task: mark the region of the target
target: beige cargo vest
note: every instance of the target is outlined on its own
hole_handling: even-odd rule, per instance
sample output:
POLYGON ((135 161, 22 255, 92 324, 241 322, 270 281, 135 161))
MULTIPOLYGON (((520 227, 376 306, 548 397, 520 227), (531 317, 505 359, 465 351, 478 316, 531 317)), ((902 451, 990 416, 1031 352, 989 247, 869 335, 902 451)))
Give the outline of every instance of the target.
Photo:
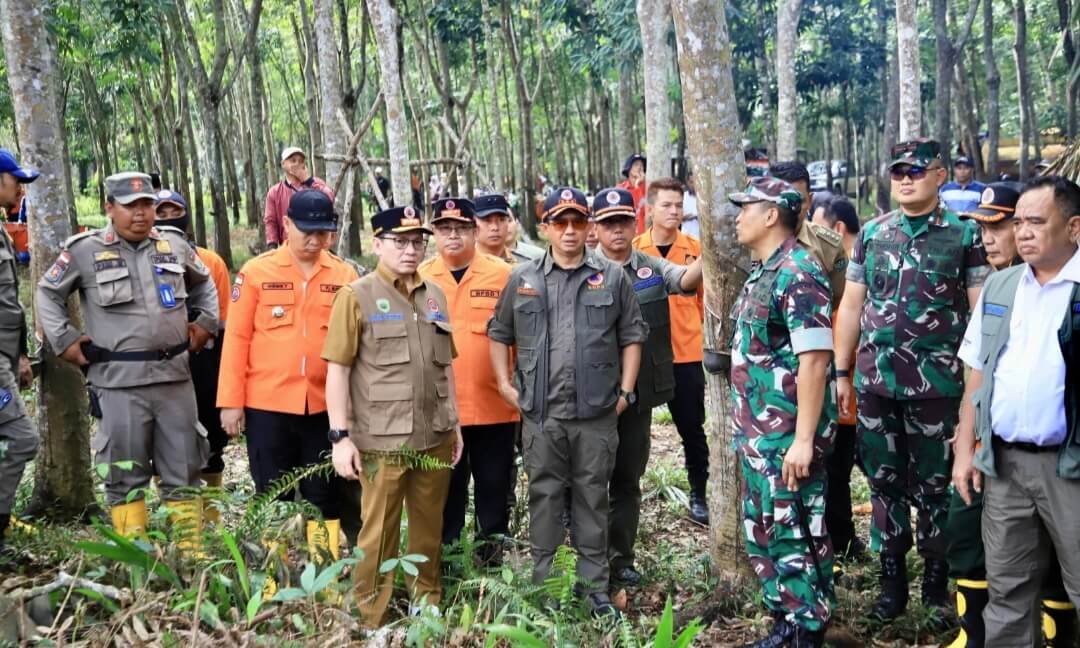
POLYGON ((390 451, 406 446, 418 450, 426 450, 443 444, 458 422, 455 404, 450 400, 448 374, 452 358, 451 331, 445 294, 432 282, 422 282, 408 299, 377 272, 373 272, 350 284, 365 320, 360 336, 359 352, 352 366, 350 390, 352 410, 350 437, 360 451, 390 451))

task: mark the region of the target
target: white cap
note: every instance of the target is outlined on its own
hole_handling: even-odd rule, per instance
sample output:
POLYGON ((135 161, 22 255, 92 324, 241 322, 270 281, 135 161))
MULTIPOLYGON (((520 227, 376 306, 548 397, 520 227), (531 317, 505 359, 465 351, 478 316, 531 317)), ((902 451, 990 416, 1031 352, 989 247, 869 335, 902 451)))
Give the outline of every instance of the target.
POLYGON ((282 151, 280 161, 283 163, 287 159, 293 155, 298 153, 306 156, 301 148, 297 147, 287 147, 282 151))

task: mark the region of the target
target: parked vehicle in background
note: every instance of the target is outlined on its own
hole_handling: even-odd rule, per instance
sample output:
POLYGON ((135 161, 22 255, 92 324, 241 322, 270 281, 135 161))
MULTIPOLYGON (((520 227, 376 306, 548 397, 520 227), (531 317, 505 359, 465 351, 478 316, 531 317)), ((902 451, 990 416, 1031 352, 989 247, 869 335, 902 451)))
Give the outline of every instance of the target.
POLYGON ((810 163, 806 166, 810 176, 810 188, 812 192, 829 191, 837 195, 844 195, 852 198, 857 195, 866 196, 870 185, 871 177, 865 173, 859 178, 854 176, 855 169, 851 169, 850 175, 847 161, 834 159, 831 163, 831 179, 827 173, 828 162, 824 160, 818 160, 810 163))

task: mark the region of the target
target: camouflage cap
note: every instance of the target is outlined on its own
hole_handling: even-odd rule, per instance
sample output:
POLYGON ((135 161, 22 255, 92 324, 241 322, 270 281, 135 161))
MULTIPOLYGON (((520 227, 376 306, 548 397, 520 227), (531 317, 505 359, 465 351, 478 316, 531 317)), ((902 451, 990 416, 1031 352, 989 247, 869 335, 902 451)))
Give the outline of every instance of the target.
POLYGON ((802 201, 802 194, 788 182, 771 176, 761 176, 750 179, 744 191, 729 194, 729 200, 733 203, 740 206, 758 202, 770 202, 789 210, 799 211, 802 201))
POLYGON ((909 141, 897 143, 891 150, 891 159, 890 168, 903 164, 927 168, 935 161, 941 162, 940 144, 936 141, 928 138, 917 138, 909 141))
POLYGON ((150 176, 139 172, 124 172, 109 176, 105 180, 106 196, 116 202, 124 206, 145 198, 156 202, 157 196, 153 188, 150 176))

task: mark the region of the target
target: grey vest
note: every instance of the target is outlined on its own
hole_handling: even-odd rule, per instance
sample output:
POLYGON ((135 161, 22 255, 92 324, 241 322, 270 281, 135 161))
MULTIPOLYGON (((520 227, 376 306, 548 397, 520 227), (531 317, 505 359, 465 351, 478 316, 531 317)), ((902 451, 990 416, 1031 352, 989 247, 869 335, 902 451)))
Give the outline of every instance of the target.
MULTIPOLYGON (((1027 267, 1024 263, 993 273, 984 286, 981 341, 979 358, 982 364, 983 383, 972 397, 975 414, 976 434, 981 446, 975 452, 974 465, 983 473, 992 477, 997 476, 992 440, 991 407, 994 383, 993 377, 997 361, 1008 340, 1012 310, 1018 285, 1027 267)), ((1080 361, 1080 284, 1075 284, 1066 315, 1058 332, 1059 344, 1066 364, 1065 406, 1067 425, 1067 435, 1058 453, 1058 476, 1068 479, 1080 479, 1080 421, 1078 417, 1080 411, 1080 361)))
POLYGON ((664 281, 663 263, 657 258, 633 249, 632 262, 624 266, 627 278, 631 281, 644 319, 649 329, 648 337, 642 348, 641 362, 636 385, 638 412, 646 412, 673 399, 675 386, 673 369, 674 359, 670 328, 670 313, 667 288, 664 281), (636 271, 641 268, 650 268, 651 275, 643 278, 636 271))

